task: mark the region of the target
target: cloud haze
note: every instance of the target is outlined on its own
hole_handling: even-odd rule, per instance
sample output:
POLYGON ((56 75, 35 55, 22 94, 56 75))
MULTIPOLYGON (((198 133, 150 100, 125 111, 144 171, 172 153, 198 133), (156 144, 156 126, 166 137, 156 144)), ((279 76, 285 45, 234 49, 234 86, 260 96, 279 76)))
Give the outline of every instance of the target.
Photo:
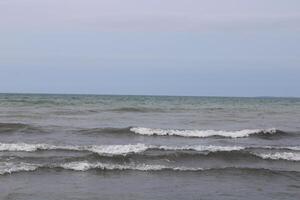
POLYGON ((214 0, 188 0, 184 1, 180 0, 153 0, 149 1, 143 0, 112 0, 108 1, 98 0, 45 0, 41 1, 33 0, 0 0, 0 23, 2 27, 14 29, 39 29, 39 30, 60 28, 63 29, 86 29, 106 31, 142 30, 153 31, 162 31, 166 30, 173 31, 195 31, 204 29, 215 28, 232 27, 253 28, 257 26, 263 27, 278 26, 293 28, 300 20, 300 5, 299 1, 287 0, 288 1, 272 0, 266 0, 262 1, 256 0, 249 1, 231 0, 224 1, 214 0))
POLYGON ((181 0, 111 0, 107 1, 95 0, 0 0, 0 92, 24 92, 138 94, 199 95, 244 96, 300 96, 300 46, 300 1, 259 0, 245 1, 229 0, 225 1, 181 0))

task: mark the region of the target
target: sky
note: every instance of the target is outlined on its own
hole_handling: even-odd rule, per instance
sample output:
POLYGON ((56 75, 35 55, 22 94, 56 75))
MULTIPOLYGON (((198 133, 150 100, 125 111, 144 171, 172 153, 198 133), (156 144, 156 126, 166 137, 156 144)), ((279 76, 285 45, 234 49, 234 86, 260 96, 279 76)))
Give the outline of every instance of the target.
POLYGON ((0 93, 61 93, 106 94, 157 95, 226 96, 287 96, 300 97, 300 0, 294 0, 177 0, 60 0, 0 0, 0 93))

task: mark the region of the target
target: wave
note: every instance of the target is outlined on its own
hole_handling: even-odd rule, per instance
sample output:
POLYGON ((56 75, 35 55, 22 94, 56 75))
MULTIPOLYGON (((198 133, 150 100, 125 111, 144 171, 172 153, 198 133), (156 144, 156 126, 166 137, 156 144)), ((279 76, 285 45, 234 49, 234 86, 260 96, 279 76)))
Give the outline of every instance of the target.
POLYGON ((159 108, 155 108, 139 107, 121 107, 119 108, 109 109, 105 111, 118 112, 142 112, 140 113, 149 112, 164 112, 164 110, 159 108))
POLYGON ((272 138, 278 136, 294 136, 297 134, 289 133, 274 128, 266 129, 247 129, 236 131, 212 130, 193 130, 185 129, 187 130, 173 129, 163 129, 155 128, 135 127, 117 128, 109 127, 104 128, 97 128, 85 129, 77 131, 78 133, 89 134, 109 134, 107 135, 116 134, 131 134, 143 136, 176 136, 181 137, 202 138, 215 137, 236 138, 240 138, 254 136, 252 137, 267 138, 272 138))
MULTIPOLYGON (((185 160, 195 160, 199 159, 208 161, 209 160, 221 160, 231 162, 236 161, 240 161, 244 162, 246 161, 253 162, 257 162, 261 160, 266 160, 270 161, 275 160, 290 161, 295 162, 300 161, 300 152, 274 152, 262 153, 258 153, 254 147, 249 147, 247 148, 243 148, 240 150, 231 149, 207 151, 195 151, 189 152, 184 150, 182 151, 167 152, 159 154, 143 154, 140 156, 146 157, 150 156, 151 157, 156 157, 163 158, 168 160, 177 161, 182 159, 185 160)), ((287 149, 286 147, 282 149, 287 149)))
POLYGON ((80 171, 85 171, 93 169, 104 170, 125 170, 148 171, 159 171, 163 170, 182 171, 198 171, 203 169, 201 168, 195 168, 179 167, 175 167, 160 165, 138 164, 117 164, 103 163, 99 162, 93 163, 86 161, 80 161, 78 162, 71 162, 60 164, 47 165, 27 163, 22 162, 20 163, 4 163, 4 166, 0 166, 0 175, 9 174, 15 172, 34 171, 40 168, 60 168, 69 170, 80 171))
POLYGON ((30 163, 4 163, 5 166, 0 166, 0 175, 16 173, 17 172, 24 172, 35 171, 39 169, 51 169, 60 168, 65 170, 82 171, 94 170, 109 171, 123 171, 127 170, 140 171, 172 171, 177 172, 175 171, 182 172, 201 172, 208 171, 223 172, 227 170, 234 170, 245 171, 246 173, 251 172, 269 172, 273 173, 286 172, 294 172, 298 174, 300 171, 290 171, 262 168, 240 167, 228 167, 206 168, 188 167, 184 167, 180 166, 180 167, 161 165, 145 164, 117 164, 96 162, 80 161, 78 162, 70 162, 59 164, 46 164, 42 165, 30 163))
POLYGON ((33 171, 39 168, 41 166, 39 165, 28 163, 20 162, 22 163, 13 163, 7 162, 9 163, 1 163, 0 168, 0 175, 6 174, 10 174, 15 172, 26 171, 33 171))
POLYGON ((277 152, 273 153, 264 153, 254 154, 264 159, 279 160, 283 160, 296 161, 300 161, 300 153, 298 152, 277 152))
POLYGON ((73 145, 61 145, 41 144, 37 144, 17 143, 0 143, 0 151, 19 151, 32 152, 40 150, 59 150, 80 151, 89 151, 100 154, 101 155, 125 155, 131 153, 137 153, 145 151, 150 147, 144 144, 139 144, 117 145, 89 145, 85 146, 73 145))
POLYGON ((0 133, 5 133, 22 132, 34 133, 36 132, 40 133, 41 132, 45 132, 41 129, 40 129, 37 127, 32 126, 28 124, 18 123, 0 123, 0 133))
POLYGON ((236 131, 222 131, 212 130, 189 130, 167 129, 157 129, 153 128, 135 127, 131 127, 130 131, 136 134, 150 136, 172 136, 189 137, 193 137, 202 138, 218 136, 220 137, 239 138, 248 137, 252 135, 262 136, 266 136, 280 134, 285 133, 281 131, 274 128, 266 129, 247 129, 236 131))
MULTIPOLYGON (((272 160, 294 161, 300 161, 300 153, 298 152, 280 152, 260 153, 254 152, 247 150, 245 151, 233 151, 227 152, 223 151, 211 152, 207 152, 209 153, 202 155, 211 158, 218 158, 227 160, 231 161, 236 160, 251 160, 255 159, 272 160)), ((248 148, 251 149, 253 148, 248 148)))
POLYGON ((13 151, 34 152, 40 150, 55 150, 78 151, 86 151, 90 152, 95 153, 101 156, 125 156, 135 154, 141 154, 141 156, 148 156, 142 153, 153 150, 157 150, 161 151, 160 156, 170 156, 170 153, 163 153, 166 151, 173 151, 176 155, 177 159, 180 154, 184 157, 188 156, 186 155, 196 156, 192 153, 201 153, 202 156, 206 156, 221 157, 233 159, 239 157, 246 159, 248 155, 249 156, 253 157, 253 156, 261 158, 259 159, 277 160, 300 161, 300 152, 286 152, 289 151, 299 151, 300 147, 273 147, 269 146, 263 147, 259 147, 251 146, 253 147, 231 146, 216 146, 212 145, 204 146, 200 145, 178 146, 171 146, 149 145, 140 143, 136 144, 116 145, 88 145, 84 146, 74 145, 62 145, 40 144, 12 143, 0 143, 0 151, 13 151), (258 149, 262 149, 270 152, 268 153, 258 153, 252 150, 256 150, 258 149), (285 150, 285 152, 271 152, 274 150, 285 150))
POLYGON ((86 161, 82 161, 80 162, 72 162, 60 165, 59 167, 61 167, 65 169, 69 169, 77 171, 86 171, 92 169, 113 170, 127 170, 148 171, 155 171, 164 170, 185 171, 195 171, 204 170, 201 168, 197 168, 177 167, 170 167, 163 165, 157 165, 139 164, 135 165, 125 164, 117 164, 99 163, 101 162, 95 163, 91 163, 86 161))
POLYGON ((245 149, 245 147, 237 146, 216 146, 212 145, 204 146, 199 145, 181 146, 170 146, 150 145, 139 143, 135 144, 117 145, 88 145, 84 146, 74 145, 61 145, 39 144, 15 143, 0 143, 0 151, 19 151, 32 152, 40 150, 59 150, 82 151, 88 151, 96 153, 100 155, 126 155, 132 153, 139 153, 144 152, 148 150, 171 150, 175 151, 182 150, 190 150, 202 152, 203 151, 215 152, 218 151, 233 151, 245 149))
POLYGON ((130 133, 130 128, 132 127, 123 128, 119 128, 108 127, 104 128, 97 128, 83 129, 78 131, 79 133, 88 134, 121 134, 130 133))

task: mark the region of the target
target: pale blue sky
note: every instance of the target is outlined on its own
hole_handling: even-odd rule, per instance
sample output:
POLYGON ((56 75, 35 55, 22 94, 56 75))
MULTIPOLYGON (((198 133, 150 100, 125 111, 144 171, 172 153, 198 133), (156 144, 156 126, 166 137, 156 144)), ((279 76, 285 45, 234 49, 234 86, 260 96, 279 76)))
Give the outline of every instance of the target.
POLYGON ((154 0, 150 1, 140 0, 111 0, 107 1, 95 0, 0 0, 0 92, 71 93, 174 95, 227 96, 300 96, 300 1, 258 0, 221 1, 185 0, 154 0))

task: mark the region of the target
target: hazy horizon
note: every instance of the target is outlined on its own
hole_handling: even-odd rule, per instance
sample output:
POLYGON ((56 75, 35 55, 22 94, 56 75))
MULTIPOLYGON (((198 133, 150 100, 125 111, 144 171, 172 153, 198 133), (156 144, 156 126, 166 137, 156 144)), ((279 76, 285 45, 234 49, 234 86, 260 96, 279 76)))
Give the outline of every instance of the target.
POLYGON ((111 94, 91 93, 41 93, 21 92, 16 92, 18 93, 12 92, 0 92, 0 95, 60 95, 68 95, 73 96, 71 95, 86 96, 143 96, 148 97, 146 96, 153 97, 197 97, 202 98, 200 97, 207 98, 296 98, 296 99, 300 98, 300 96, 216 96, 211 96, 191 95, 168 95, 160 94, 162 95, 152 94, 111 94))

